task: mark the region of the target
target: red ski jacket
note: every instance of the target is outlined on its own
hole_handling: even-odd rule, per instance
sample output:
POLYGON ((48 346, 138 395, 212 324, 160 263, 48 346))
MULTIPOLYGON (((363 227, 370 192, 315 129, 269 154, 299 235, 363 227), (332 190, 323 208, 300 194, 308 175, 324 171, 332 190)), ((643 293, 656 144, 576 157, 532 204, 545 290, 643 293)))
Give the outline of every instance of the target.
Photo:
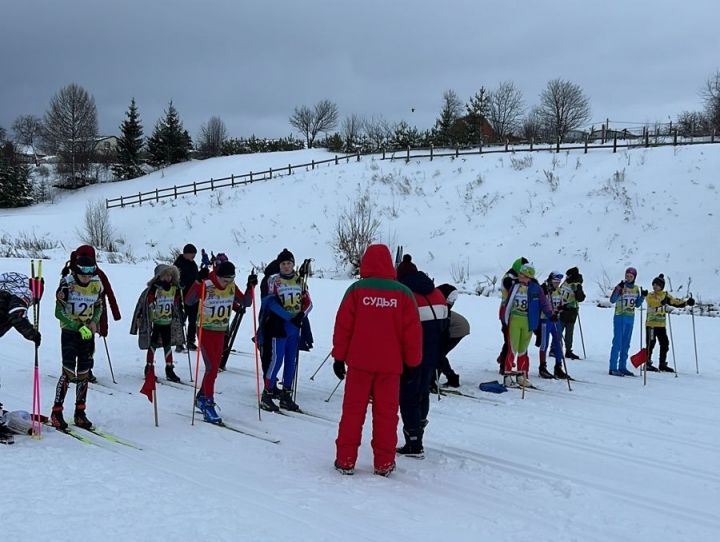
POLYGON ((334 330, 332 355, 334 359, 345 361, 349 367, 371 372, 401 374, 405 365, 412 367, 420 365, 422 354, 422 331, 417 307, 412 292, 405 286, 394 280, 395 273, 389 249, 384 245, 370 245, 363 256, 360 269, 361 279, 349 287, 345 294, 337 313, 334 330))

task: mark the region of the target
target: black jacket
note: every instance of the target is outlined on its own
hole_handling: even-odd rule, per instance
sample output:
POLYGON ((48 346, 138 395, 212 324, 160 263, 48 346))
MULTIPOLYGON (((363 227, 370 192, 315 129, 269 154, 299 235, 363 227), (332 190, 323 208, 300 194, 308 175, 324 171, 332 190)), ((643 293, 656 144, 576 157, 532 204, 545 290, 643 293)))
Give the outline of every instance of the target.
POLYGON ((0 336, 3 336, 12 326, 28 340, 33 340, 35 336, 35 332, 34 328, 27 317, 27 306, 23 300, 9 292, 0 290, 0 336))
POLYGON ((180 285, 183 290, 183 294, 186 295, 191 287, 198 279, 198 274, 199 270, 197 265, 194 260, 186 260, 182 254, 177 257, 174 263, 175 267, 179 268, 180 274, 180 285))

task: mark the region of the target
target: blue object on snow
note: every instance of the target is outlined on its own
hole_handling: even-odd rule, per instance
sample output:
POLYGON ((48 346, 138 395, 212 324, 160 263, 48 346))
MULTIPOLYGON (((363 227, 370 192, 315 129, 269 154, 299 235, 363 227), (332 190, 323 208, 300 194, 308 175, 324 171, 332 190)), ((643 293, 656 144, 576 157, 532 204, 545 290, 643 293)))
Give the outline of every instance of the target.
POLYGON ((492 393, 503 393, 507 391, 506 386, 497 381, 492 381, 479 384, 479 389, 482 391, 492 393))

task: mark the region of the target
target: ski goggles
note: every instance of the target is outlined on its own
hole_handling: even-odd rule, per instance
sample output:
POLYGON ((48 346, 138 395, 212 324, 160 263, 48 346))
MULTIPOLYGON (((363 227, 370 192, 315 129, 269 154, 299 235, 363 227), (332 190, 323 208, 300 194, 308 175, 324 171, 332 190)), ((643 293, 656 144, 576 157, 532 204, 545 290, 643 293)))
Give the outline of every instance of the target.
POLYGON ((94 275, 96 272, 96 266, 78 266, 78 274, 87 275, 94 275))

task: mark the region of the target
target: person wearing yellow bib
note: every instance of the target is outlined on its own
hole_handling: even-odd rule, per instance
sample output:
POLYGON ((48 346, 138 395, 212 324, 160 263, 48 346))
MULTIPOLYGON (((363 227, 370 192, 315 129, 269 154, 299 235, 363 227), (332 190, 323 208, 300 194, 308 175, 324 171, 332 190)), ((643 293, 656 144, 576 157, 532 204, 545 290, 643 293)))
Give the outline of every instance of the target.
POLYGON ((253 290, 258 278, 253 274, 249 275, 245 294, 235 284, 235 266, 229 261, 223 261, 200 283, 195 283, 188 292, 185 303, 190 306, 200 305, 202 312, 198 317, 198 324, 202 323, 202 328, 198 335, 199 341, 198 345, 204 360, 205 372, 195 404, 202 411, 205 422, 221 424, 222 420, 216 412, 214 398, 214 388, 224 348, 225 336, 233 310, 240 310, 241 306, 248 307, 252 304, 253 290), (204 287, 204 298, 200 299, 204 287))
POLYGON ((613 321, 613 338, 609 364, 609 374, 613 376, 636 376, 633 372, 627 369, 628 354, 633 330, 635 309, 641 305, 647 293, 636 284, 637 270, 633 267, 628 267, 625 272, 625 280, 620 282, 614 289, 610 297, 610 302, 615 304, 615 315, 613 321))
POLYGON ((56 292, 56 303, 55 316, 60 321, 61 333, 62 373, 56 387, 56 393, 50 419, 52 425, 63 432, 68 426, 63 417, 63 406, 70 382, 76 382, 76 394, 74 424, 89 430, 92 426, 85 413, 89 373, 93 363, 93 357, 95 349, 94 336, 97 331, 103 305, 102 301, 103 285, 96 273, 96 261, 88 256, 78 256, 75 261, 63 270, 63 277, 56 292))
POLYGON ((648 371, 655 372, 659 371, 666 372, 674 372, 674 369, 667 364, 667 355, 669 348, 669 341, 666 329, 666 314, 674 307, 694 306, 695 300, 691 297, 685 300, 678 299, 664 291, 665 283, 664 274, 660 275, 652 280, 653 291, 646 297, 647 305, 646 331, 648 354, 646 367, 648 371), (656 342, 660 342, 659 369, 652 364, 651 357, 656 342))
POLYGON ((175 374, 173 362, 171 325, 174 317, 183 320, 179 284, 180 273, 177 267, 161 264, 154 269, 154 277, 149 281, 146 299, 147 311, 151 324, 150 344, 147 350, 145 374, 154 369, 155 350, 162 346, 164 354, 166 379, 173 382, 181 382, 180 378, 175 374))

